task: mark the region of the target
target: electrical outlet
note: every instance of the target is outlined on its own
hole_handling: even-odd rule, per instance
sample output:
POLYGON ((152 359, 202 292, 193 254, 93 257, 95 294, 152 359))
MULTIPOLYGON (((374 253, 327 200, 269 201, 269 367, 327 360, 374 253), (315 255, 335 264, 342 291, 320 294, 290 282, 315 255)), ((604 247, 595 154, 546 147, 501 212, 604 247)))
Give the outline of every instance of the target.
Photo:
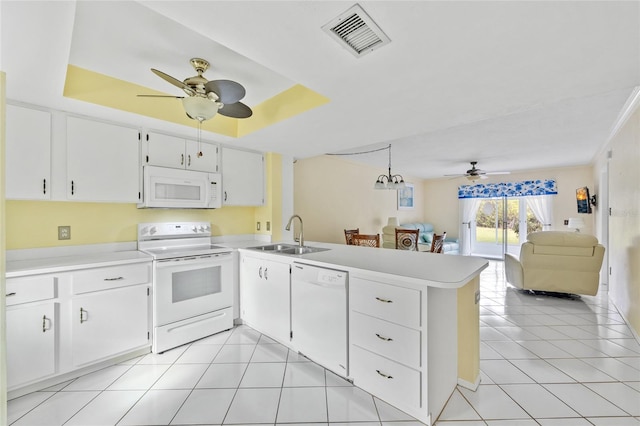
POLYGON ((262 223, 258 222, 257 223, 256 229, 259 231, 261 230, 261 224, 262 223))
POLYGON ((58 240, 69 240, 71 239, 70 230, 70 226, 58 226, 58 240))
POLYGON ((270 231, 271 227, 270 221, 267 221, 266 224, 266 231, 270 231))
POLYGON ((569 220, 567 219, 564 220, 564 224, 566 227, 569 223, 569 220))

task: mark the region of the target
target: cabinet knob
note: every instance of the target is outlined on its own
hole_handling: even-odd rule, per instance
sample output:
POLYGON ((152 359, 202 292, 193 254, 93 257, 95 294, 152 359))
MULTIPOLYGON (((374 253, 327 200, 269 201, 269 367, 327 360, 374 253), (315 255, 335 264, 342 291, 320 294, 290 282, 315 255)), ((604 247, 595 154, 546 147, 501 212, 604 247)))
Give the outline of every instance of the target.
POLYGON ((258 273, 259 277, 261 278, 263 277, 262 272, 262 267, 260 267, 258 273))
POLYGON ((181 154, 181 160, 180 165, 184 165, 184 154, 181 154))
POLYGON ((81 307, 80 310, 80 323, 86 322, 88 319, 88 312, 81 307), (86 313, 86 317, 85 315, 86 313))
POLYGON ((43 179, 43 194, 44 194, 48 193, 46 191, 46 179, 43 179))
POLYGON ((267 272, 268 268, 266 267, 265 266, 264 273, 264 279, 266 280, 268 279, 267 272))
POLYGON ((191 156, 189 153, 188 157, 188 161, 187 166, 190 166, 191 164, 191 156))

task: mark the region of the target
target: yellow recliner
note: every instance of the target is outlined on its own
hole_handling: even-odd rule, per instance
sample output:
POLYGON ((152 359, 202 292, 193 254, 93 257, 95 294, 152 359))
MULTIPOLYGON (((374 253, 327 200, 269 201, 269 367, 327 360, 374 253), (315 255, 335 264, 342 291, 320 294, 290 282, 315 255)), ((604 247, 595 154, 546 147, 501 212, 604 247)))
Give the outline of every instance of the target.
POLYGON ((518 289, 589 295, 595 295, 598 291, 601 268, 605 249, 594 236, 575 232, 552 231, 531 232, 527 237, 527 242, 522 243, 519 260, 508 253, 505 257, 505 270, 507 282, 518 289))

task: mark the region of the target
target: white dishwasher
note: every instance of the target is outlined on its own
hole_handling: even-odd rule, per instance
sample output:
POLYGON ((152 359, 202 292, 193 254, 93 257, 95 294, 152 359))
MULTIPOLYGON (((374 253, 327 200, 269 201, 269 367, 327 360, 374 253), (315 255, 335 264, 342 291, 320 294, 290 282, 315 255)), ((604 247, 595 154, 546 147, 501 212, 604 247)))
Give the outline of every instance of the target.
POLYGON ((291 285, 291 342, 294 348, 305 356, 337 374, 344 377, 348 376, 348 332, 347 314, 348 276, 347 272, 294 262, 292 266, 291 285))

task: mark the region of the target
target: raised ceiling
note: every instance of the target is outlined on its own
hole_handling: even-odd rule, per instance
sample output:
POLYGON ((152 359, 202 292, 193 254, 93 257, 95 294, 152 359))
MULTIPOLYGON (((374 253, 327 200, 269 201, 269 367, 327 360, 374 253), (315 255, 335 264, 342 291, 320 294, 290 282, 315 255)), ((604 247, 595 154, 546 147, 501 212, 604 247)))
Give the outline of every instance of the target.
MULTIPOLYGON (((321 27, 356 3, 351 1, 275 1, 41 2, 1 1, 2 37, 0 68, 7 72, 7 99, 188 135, 192 128, 165 119, 154 118, 112 105, 104 106, 63 95, 70 65, 153 91, 179 95, 174 88, 148 71, 152 66, 180 79, 194 74, 188 62, 193 55, 207 58, 213 67, 204 75, 211 79, 228 78, 241 82, 248 90, 244 102, 253 108, 266 104, 265 117, 252 129, 231 134, 209 127, 205 138, 256 150, 278 152, 300 158, 331 152, 362 151, 392 143, 394 172, 426 179, 465 171, 473 159, 485 170, 520 170, 588 164, 605 143, 616 118, 634 87, 640 85, 640 3, 635 1, 513 2, 459 1, 375 1, 358 3, 392 41, 387 45, 357 59, 324 33, 321 27), (267 103, 294 86, 304 91, 267 103), (311 93, 319 97, 312 102, 302 99, 311 93)), ((385 153, 349 157, 385 168, 388 160, 385 153)))

